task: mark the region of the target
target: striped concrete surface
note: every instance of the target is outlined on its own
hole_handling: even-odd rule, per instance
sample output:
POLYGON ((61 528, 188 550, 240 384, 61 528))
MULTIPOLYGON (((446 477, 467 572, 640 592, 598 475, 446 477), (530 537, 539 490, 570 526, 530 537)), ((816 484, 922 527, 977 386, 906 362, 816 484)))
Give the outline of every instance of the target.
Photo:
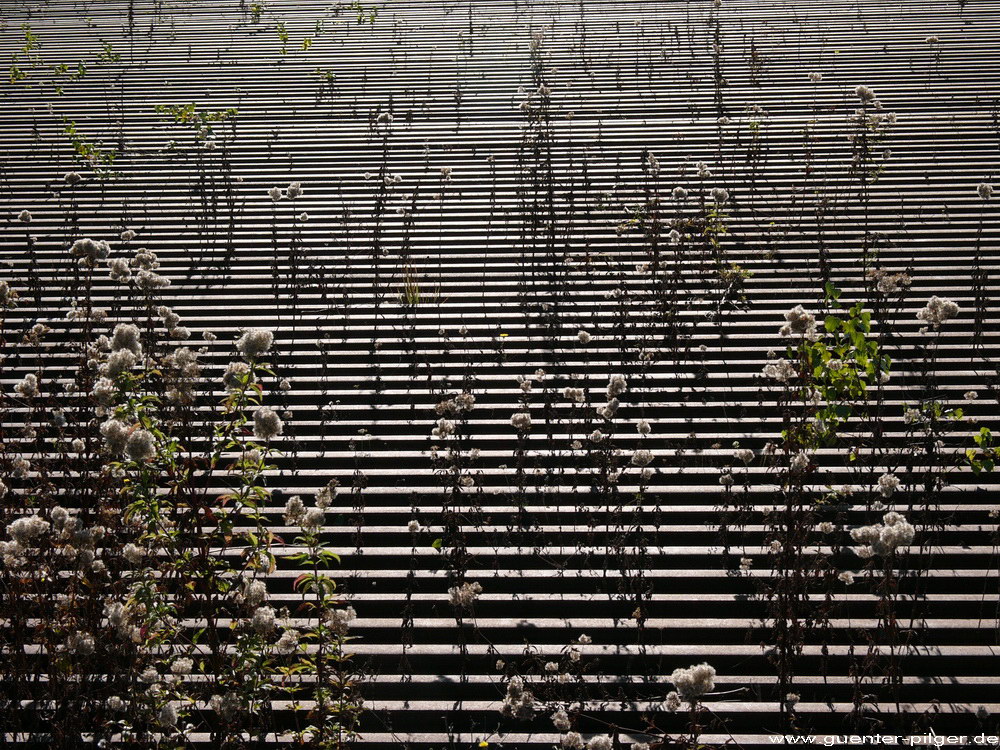
MULTIPOLYGON (((382 0, 352 4, 267 0, 257 21, 250 3, 234 0, 10 0, 0 4, 0 59, 12 67, 0 90, 0 277, 19 290, 22 304, 9 315, 1 384, 5 394, 41 357, 53 377, 69 371, 76 327, 64 314, 81 281, 67 247, 79 236, 109 240, 114 258, 152 249, 173 284, 161 294, 206 352, 206 371, 221 373, 241 327, 265 327, 276 333, 275 367, 293 386, 276 398, 289 415, 267 512, 276 535, 293 538, 281 512, 289 495, 309 495, 335 477, 345 488, 322 533, 343 560, 336 577, 358 615, 352 631, 367 709, 359 742, 376 747, 552 746, 561 736, 544 711, 527 723, 500 717, 506 678, 518 670, 545 684, 541 666, 586 632, 585 673, 564 690, 548 679, 547 693, 580 702, 584 738, 619 727, 618 746, 687 732, 688 715, 662 709, 672 670, 707 660, 719 673, 704 718, 706 743, 771 747, 779 734, 996 734, 998 624, 996 476, 971 473, 961 459, 974 434, 995 419, 1000 387, 996 204, 976 195, 980 183, 1000 183, 1000 3, 764 0, 382 0), (897 601, 900 675, 860 674, 881 614, 871 578, 808 595, 829 602, 830 622, 809 632, 796 665, 794 726, 782 717, 765 590, 774 585, 768 513, 781 503, 781 474, 764 452, 793 410, 760 372, 785 343, 777 331, 796 303, 818 312, 827 280, 850 301, 869 298, 867 269, 910 274, 910 293, 875 309, 876 330, 894 365, 866 419, 849 422, 839 443, 817 451, 810 498, 847 485, 856 493, 831 511, 839 530, 806 546, 805 558, 831 550, 837 570, 862 571, 846 531, 881 518, 872 484, 886 470, 905 481, 889 503, 917 526, 897 601), (589 436, 611 375, 628 376, 612 439, 625 458, 641 446, 654 454, 650 480, 629 467, 611 492, 596 487, 589 436), (478 452, 457 506, 434 455, 435 405, 463 389, 477 397, 460 438, 478 452), (964 412, 930 448, 904 417, 905 409, 928 397, 964 412), (235 110, 206 142, 155 108, 192 104, 205 111, 235 110), (858 85, 873 89, 887 122, 857 158, 858 85), (960 316, 933 333, 915 316, 933 294, 956 301, 960 316), (712 187, 727 190, 716 248, 700 234, 712 187), (471 613, 457 619, 447 591, 459 579, 484 588, 471 613), (432 543, 451 534, 470 557, 460 574, 432 543), (43 350, 15 342, 36 321, 54 329, 43 350), (521 443, 509 419, 528 404, 534 428, 521 443), (273 202, 267 190, 300 181, 302 197, 273 202), (658 199, 659 236, 648 232, 650 197, 658 199), (567 385, 587 391, 585 406, 563 397, 567 385), (666 237, 672 226, 692 231, 678 246, 666 237), (738 479, 730 492, 718 480, 730 467, 738 479), (733 456, 738 447, 756 452, 747 467, 733 456), (924 485, 935 471, 947 475, 940 490, 924 485), (25 23, 41 45, 25 52, 25 23), (458 528, 445 529, 445 510, 458 513, 458 528), (518 380, 545 371, 527 393, 518 380), (70 188, 62 176, 72 170, 85 178, 70 188)), ((273 601, 293 603, 297 570, 285 560, 270 580, 273 601)), ((125 321, 134 312, 100 274, 93 300, 125 321)), ((3 417, 13 452, 24 409, 13 401, 3 417)), ((221 393, 205 391, 196 406, 205 415, 221 393)), ((291 706, 281 704, 274 715, 291 726, 291 706)))

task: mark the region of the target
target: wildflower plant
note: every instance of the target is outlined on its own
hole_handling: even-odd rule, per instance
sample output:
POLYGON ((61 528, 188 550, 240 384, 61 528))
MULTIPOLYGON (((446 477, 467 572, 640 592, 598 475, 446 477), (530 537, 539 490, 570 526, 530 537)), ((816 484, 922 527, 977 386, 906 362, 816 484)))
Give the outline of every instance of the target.
POLYGON ((817 457, 820 451, 840 448, 841 435, 850 420, 861 418, 870 387, 888 374, 892 363, 873 338, 871 314, 860 300, 847 308, 840 302, 841 291, 828 284, 824 301, 834 314, 826 315, 821 330, 815 315, 798 305, 787 313, 778 334, 788 341, 784 359, 766 365, 763 374, 779 383, 790 406, 795 403, 797 410, 786 412, 780 452, 771 451, 772 456, 783 459, 774 466, 781 480, 782 500, 771 513, 766 533, 774 578, 763 585, 762 595, 769 604, 768 624, 774 644, 769 654, 778 676, 777 690, 788 727, 796 727, 794 706, 785 697, 793 692, 795 668, 809 630, 822 629, 830 614, 828 603, 814 601, 810 593, 827 589, 838 573, 829 555, 808 553, 807 548, 824 516, 836 517, 838 503, 829 495, 816 495, 812 487, 821 482, 817 457))
MULTIPOLYGON (((221 381, 223 396, 215 416, 199 426, 187 413, 198 394, 219 388, 205 379, 198 353, 185 346, 166 347, 162 339, 180 334, 180 317, 156 299, 168 281, 156 273, 156 256, 140 249, 133 267, 153 280, 144 285, 120 269, 111 275, 133 295, 130 307, 146 313, 144 324, 107 322, 88 296, 75 305, 73 319, 83 330, 73 389, 83 397, 86 411, 63 420, 63 459, 85 471, 78 498, 59 490, 42 472, 33 477, 25 470, 15 490, 25 509, 7 520, 2 549, 7 570, 31 567, 52 573, 41 577, 5 578, 4 597, 33 602, 38 613, 47 613, 52 626, 37 634, 35 642, 53 663, 43 692, 55 703, 49 731, 67 741, 85 736, 184 748, 192 731, 207 731, 217 747, 237 746, 248 733, 262 737, 270 728, 270 707, 279 694, 299 692, 299 674, 323 675, 312 696, 317 707, 314 726, 305 733, 314 747, 342 747, 353 734, 360 703, 356 693, 357 678, 344 651, 351 614, 335 596, 335 584, 319 570, 334 558, 320 540, 321 519, 307 513, 301 541, 314 571, 296 585, 313 620, 313 628, 277 627, 288 616, 269 607, 266 580, 277 565, 265 507, 272 493, 264 483, 283 431, 282 419, 264 402, 267 381, 276 378, 266 361, 275 341, 271 332, 258 329, 243 331, 221 381), (66 598, 53 597, 50 590, 67 558, 78 571, 66 598), (291 666, 287 660, 300 652, 300 643, 316 643, 316 651, 291 666), (96 660, 106 660, 107 679, 92 681, 96 660), (184 621, 200 617, 204 626, 192 630, 184 621), (220 495, 209 490, 221 480, 226 488, 220 495), (80 691, 90 691, 84 707, 79 708, 80 691)), ((80 240, 71 251, 89 277, 100 264, 118 268, 100 241, 80 240)), ((17 397, 39 408, 49 400, 49 384, 29 371, 14 388, 17 397)), ((14 663, 15 680, 31 680, 31 663, 14 663)), ((17 294, 4 287, 4 308, 13 306, 17 294)), ((46 333, 40 327, 28 342, 33 348, 46 333)), ((11 722, 14 733, 36 728, 11 722)))
POLYGON ((291 663, 279 667, 277 671, 288 680, 287 685, 296 697, 302 695, 312 702, 313 708, 305 714, 309 725, 296 730, 295 737, 302 742, 316 748, 341 748, 349 744, 355 736, 363 705, 358 690, 359 677, 345 648, 353 638, 348 632, 356 613, 339 595, 336 581, 327 571, 341 559, 321 538, 326 512, 333 504, 340 484, 334 478, 316 493, 315 506, 307 511, 295 495, 286 506, 286 521, 298 526, 302 532, 293 542, 301 551, 286 558, 305 570, 292 584, 303 599, 296 612, 308 619, 306 627, 285 629, 286 649, 294 658, 291 663), (300 679, 305 675, 314 676, 316 682, 300 679))

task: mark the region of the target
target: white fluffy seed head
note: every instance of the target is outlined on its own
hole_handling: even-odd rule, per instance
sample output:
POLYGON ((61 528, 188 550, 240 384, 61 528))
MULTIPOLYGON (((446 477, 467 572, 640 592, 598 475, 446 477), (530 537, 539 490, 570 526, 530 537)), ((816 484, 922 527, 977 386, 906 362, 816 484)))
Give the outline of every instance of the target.
POLYGON ((916 315, 917 319, 921 320, 929 324, 931 328, 936 330, 944 323, 958 315, 959 310, 959 306, 952 301, 944 298, 940 298, 935 295, 930 298, 924 308, 919 311, 916 315))
POLYGON ((284 425, 281 419, 275 411, 268 407, 259 407, 254 413, 254 434, 258 439, 265 440, 270 440, 282 434, 284 425))
POLYGON ((713 691, 715 687, 716 670, 706 662, 686 668, 675 669, 670 678, 670 682, 674 685, 681 700, 693 703, 706 694, 713 691))
POLYGON ((520 432, 526 432, 530 431, 532 424, 531 417, 528 412, 517 412, 511 418, 511 425, 520 432))
POLYGON ((272 346, 274 337, 272 332, 262 329, 249 329, 237 341, 236 346, 239 352, 248 359, 255 359, 267 353, 272 346))

